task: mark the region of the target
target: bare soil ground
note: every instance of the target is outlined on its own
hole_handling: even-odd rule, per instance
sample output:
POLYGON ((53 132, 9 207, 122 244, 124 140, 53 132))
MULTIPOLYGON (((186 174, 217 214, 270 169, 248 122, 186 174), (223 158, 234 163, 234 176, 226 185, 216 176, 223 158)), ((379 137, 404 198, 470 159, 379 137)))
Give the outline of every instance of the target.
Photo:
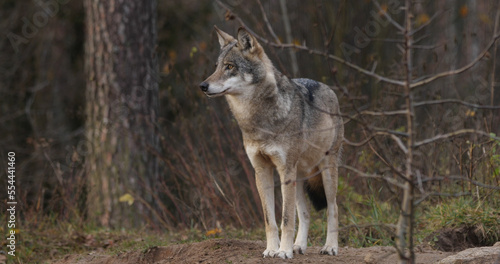
MULTIPOLYGON (((174 245, 163 247, 153 247, 146 250, 134 251, 112 255, 96 252, 89 253, 82 255, 69 255, 53 263, 58 264, 90 263, 99 264, 133 264, 152 263, 156 264, 173 263, 211 263, 215 264, 224 263, 312 263, 374 264, 397 263, 397 255, 393 247, 348 248, 341 248, 338 256, 328 256, 319 254, 320 247, 310 247, 305 255, 294 255, 294 259, 287 260, 268 258, 262 258, 261 254, 265 247, 265 241, 238 240, 236 239, 214 239, 195 243, 174 245)), ((416 252, 417 263, 427 264, 436 262, 455 253, 449 252, 444 252, 427 249, 421 249, 416 252)))

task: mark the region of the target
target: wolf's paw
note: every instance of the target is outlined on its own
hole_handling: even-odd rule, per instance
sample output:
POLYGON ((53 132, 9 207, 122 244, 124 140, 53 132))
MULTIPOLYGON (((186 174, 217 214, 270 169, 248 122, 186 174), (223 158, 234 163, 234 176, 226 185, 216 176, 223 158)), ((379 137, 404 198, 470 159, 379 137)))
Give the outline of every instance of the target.
POLYGON ((306 246, 294 245, 293 248, 293 252, 296 254, 305 254, 306 250, 306 246))
POLYGON ((283 259, 292 259, 293 257, 293 251, 279 251, 275 256, 275 257, 279 257, 283 259))
POLYGON ((330 255, 334 256, 332 255, 338 255, 338 247, 329 246, 325 245, 320 251, 320 254, 330 255))
POLYGON ((271 257, 275 257, 277 255, 278 251, 270 249, 266 249, 263 253, 264 254, 262 254, 264 258, 271 257))

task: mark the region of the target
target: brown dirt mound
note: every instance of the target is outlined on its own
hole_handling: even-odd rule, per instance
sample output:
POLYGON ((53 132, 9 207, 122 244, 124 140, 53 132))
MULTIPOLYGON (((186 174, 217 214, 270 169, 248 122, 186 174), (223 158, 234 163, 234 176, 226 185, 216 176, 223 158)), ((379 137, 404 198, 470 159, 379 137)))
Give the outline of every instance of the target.
MULTIPOLYGON (((69 255, 53 263, 58 264, 90 263, 99 264, 139 264, 152 263, 156 264, 177 263, 258 263, 332 263, 355 264, 364 263, 368 264, 397 263, 397 256, 394 249, 390 247, 350 248, 341 248, 338 256, 328 256, 319 254, 320 247, 310 247, 305 255, 294 255, 294 259, 288 260, 266 258, 262 258, 261 254, 265 247, 265 242, 261 241, 238 240, 228 239, 216 239, 196 243, 173 245, 165 247, 154 247, 141 251, 135 251, 123 253, 111 256, 95 252, 83 255, 69 255)), ((422 250, 416 254, 417 256, 417 263, 434 263, 450 255, 450 253, 426 250, 422 250)))
POLYGON ((451 252, 456 252, 464 250, 470 248, 486 246, 490 246, 493 244, 488 242, 487 235, 484 230, 481 226, 460 226, 462 227, 449 228, 445 228, 434 232, 425 239, 427 240, 434 249, 442 251, 451 252))

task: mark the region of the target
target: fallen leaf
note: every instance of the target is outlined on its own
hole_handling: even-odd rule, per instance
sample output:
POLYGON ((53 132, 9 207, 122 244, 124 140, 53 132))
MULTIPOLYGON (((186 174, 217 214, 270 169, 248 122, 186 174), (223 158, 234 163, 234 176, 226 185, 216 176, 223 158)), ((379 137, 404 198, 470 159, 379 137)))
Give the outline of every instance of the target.
POLYGON ((210 236, 218 234, 222 232, 219 228, 214 228, 216 229, 212 229, 206 232, 206 236, 210 236))
POLYGON ((126 202, 130 205, 132 205, 134 203, 134 199, 133 196, 127 193, 127 194, 122 195, 119 199, 119 202, 126 202))

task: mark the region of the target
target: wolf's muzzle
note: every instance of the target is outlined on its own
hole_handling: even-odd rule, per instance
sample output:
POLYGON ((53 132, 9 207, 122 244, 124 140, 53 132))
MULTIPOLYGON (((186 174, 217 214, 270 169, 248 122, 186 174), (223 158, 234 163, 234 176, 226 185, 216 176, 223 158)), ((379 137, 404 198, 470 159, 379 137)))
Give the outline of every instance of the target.
POLYGON ((200 88, 203 92, 207 92, 209 88, 209 83, 205 82, 203 82, 200 84, 200 88))

